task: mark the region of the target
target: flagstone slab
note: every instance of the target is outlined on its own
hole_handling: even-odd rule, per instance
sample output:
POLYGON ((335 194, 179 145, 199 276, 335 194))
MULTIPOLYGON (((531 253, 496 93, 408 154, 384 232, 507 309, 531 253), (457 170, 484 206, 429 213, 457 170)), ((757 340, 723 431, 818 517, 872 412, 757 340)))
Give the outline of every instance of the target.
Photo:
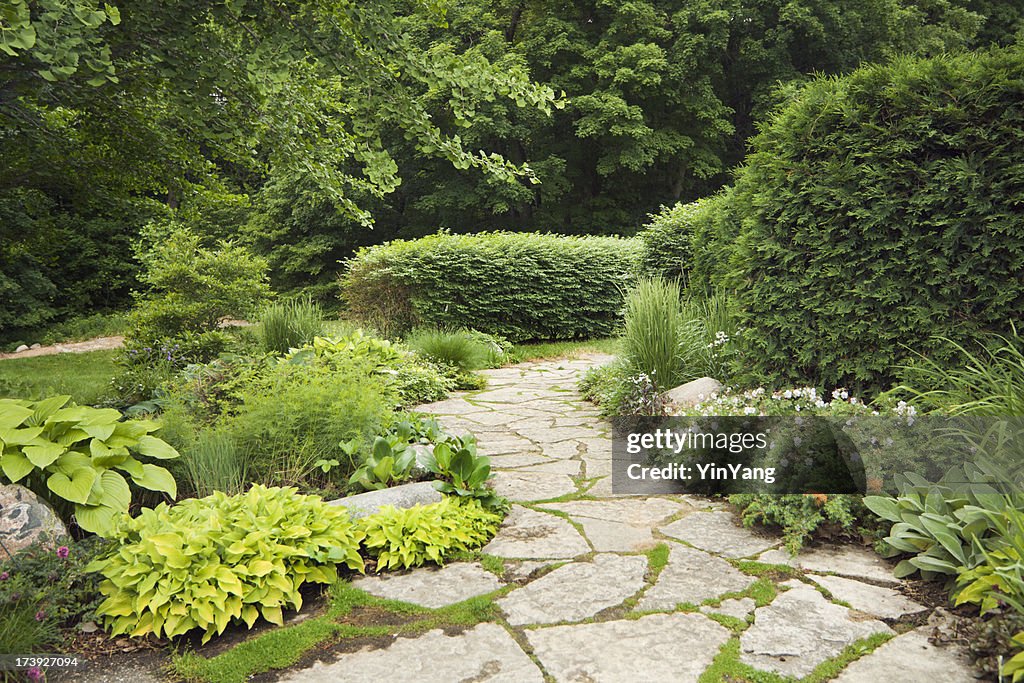
POLYGON ((492 469, 500 469, 517 468, 555 462, 554 460, 543 455, 538 452, 531 453, 522 453, 503 455, 493 455, 487 456, 490 458, 492 469))
POLYGON ((648 615, 636 620, 619 620, 587 624, 558 626, 526 631, 526 636, 541 664, 560 683, 622 683, 671 681, 675 683, 695 683, 731 635, 727 629, 701 615, 693 614, 648 615))
POLYGON ((557 459, 568 459, 575 458, 580 452, 578 442, 574 441, 565 441, 557 443, 543 443, 539 445, 545 456, 557 459))
POLYGON ((353 586, 378 597, 403 601, 434 609, 442 607, 498 590, 502 585, 496 576, 482 568, 478 563, 454 563, 439 569, 423 569, 404 574, 391 574, 361 577, 352 582, 353 586))
POLYGON ((499 470, 494 473, 492 481, 494 489, 497 493, 514 501, 529 501, 546 500, 563 496, 570 493, 574 493, 577 489, 575 482, 567 475, 530 472, 521 472, 517 470, 499 470))
POLYGON ((461 398, 455 397, 432 403, 420 405, 415 408, 416 412, 428 413, 439 416, 454 415, 467 415, 478 413, 490 412, 490 408, 475 405, 461 398))
POLYGON ((648 498, 644 499, 600 500, 584 500, 559 503, 547 503, 539 506, 546 509, 552 509, 567 513, 574 519, 589 518, 613 521, 631 524, 654 526, 658 523, 672 516, 691 509, 688 505, 684 505, 662 498, 648 498))
POLYGON ((854 546, 841 546, 839 547, 821 547, 803 551, 794 559, 794 565, 807 571, 822 573, 828 573, 890 585, 899 585, 899 580, 893 576, 893 566, 870 549, 854 546))
POLYGON ((754 611, 754 624, 740 636, 740 661, 753 667, 787 676, 801 678, 811 673, 817 665, 837 655, 846 647, 859 640, 878 633, 893 633, 892 629, 879 620, 859 619, 849 609, 827 601, 816 589, 794 580, 784 583, 791 589, 782 593, 769 605, 754 611))
POLYGON ((496 601, 512 625, 543 624, 577 621, 591 617, 603 610, 620 604, 642 588, 648 560, 645 556, 623 556, 611 554, 598 554, 589 562, 574 562, 561 567, 496 601))
POLYGON ((705 605, 701 607, 700 611, 707 614, 712 613, 721 614, 739 619, 745 619, 756 608, 756 602, 750 598, 744 598, 738 599, 734 598, 722 601, 718 606, 705 605))
POLYGON ((426 681, 472 681, 482 683, 544 683, 543 674, 503 627, 489 623, 485 623, 451 637, 438 629, 414 638, 399 638, 386 648, 342 654, 337 660, 329 663, 320 662, 311 667, 294 671, 278 680, 289 683, 365 683, 369 681, 386 681, 390 683, 422 683, 426 681))
POLYGON ((833 683, 879 683, 897 678, 902 683, 974 683, 981 675, 971 665, 968 657, 954 646, 938 647, 929 642, 927 627, 910 631, 887 642, 868 655, 852 663, 835 679, 833 683))
POLYGON ((515 470, 516 473, 562 474, 574 477, 579 475, 581 471, 582 462, 578 460, 572 460, 562 459, 560 460, 549 460, 546 462, 522 467, 515 470))
POLYGON ((728 512, 694 512, 671 524, 660 529, 664 534, 684 541, 700 549, 734 559, 754 555, 779 544, 779 539, 760 536, 750 530, 737 525, 732 514, 728 512))
POLYGON ((854 609, 880 618, 895 619, 905 615, 926 611, 928 608, 890 588, 877 586, 852 579, 835 576, 828 576, 808 574, 810 578, 830 592, 834 598, 849 604, 854 609))
POLYGON ((568 521, 558 516, 535 511, 521 506, 513 505, 497 534, 482 551, 489 554, 507 558, 528 559, 568 559, 592 551, 586 541, 568 521))
POLYGON ((637 611, 674 611, 679 603, 697 604, 724 594, 742 591, 752 584, 756 579, 741 572, 724 560, 697 549, 671 544, 668 562, 653 585, 646 591, 636 607, 637 611))

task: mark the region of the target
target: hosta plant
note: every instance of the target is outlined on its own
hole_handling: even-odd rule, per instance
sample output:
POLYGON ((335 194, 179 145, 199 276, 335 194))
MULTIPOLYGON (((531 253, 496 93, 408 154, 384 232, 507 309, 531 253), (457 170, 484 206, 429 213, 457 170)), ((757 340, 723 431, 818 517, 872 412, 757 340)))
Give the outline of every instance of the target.
POLYGON ((71 504, 78 525, 87 531, 107 536, 117 517, 128 510, 131 500, 131 491, 124 473, 139 487, 176 496, 176 482, 168 470, 139 458, 169 459, 178 457, 178 452, 164 441, 150 434, 159 428, 158 423, 144 420, 122 422, 122 413, 113 409, 100 409, 73 404, 68 396, 56 396, 38 402, 0 398, 0 469, 10 482, 21 483, 56 504, 59 509, 69 509, 71 504))
POLYGON ((376 437, 371 453, 350 477, 349 484, 361 486, 364 490, 377 490, 396 485, 409 478, 416 458, 415 450, 407 442, 403 442, 394 434, 387 437, 376 437))
POLYGON ((396 509, 387 505, 378 513, 360 520, 359 527, 365 534, 364 546, 370 554, 376 557, 378 569, 408 568, 419 566, 429 561, 443 565, 445 558, 453 553, 481 547, 493 537, 501 523, 501 515, 487 510, 476 500, 447 497, 440 502, 424 506, 419 505, 406 509, 396 509))
POLYGON ((434 485, 441 493, 476 499, 487 508, 499 508, 505 506, 505 500, 499 496, 487 484, 490 474, 490 459, 477 453, 475 436, 467 435, 462 437, 451 437, 448 441, 437 444, 423 459, 423 466, 438 478, 434 485))
POLYGON ((255 485, 246 493, 230 497, 219 492, 205 498, 186 500, 171 508, 164 504, 144 511, 136 518, 123 520, 116 534, 117 545, 108 556, 93 561, 87 569, 104 574, 100 590, 106 597, 97 610, 111 635, 143 636, 149 634, 170 638, 201 628, 205 642, 231 624, 241 622, 251 628, 260 617, 279 625, 283 623, 282 609, 301 609, 301 587, 309 583, 334 583, 340 565, 360 572, 364 566, 358 548, 364 532, 350 522, 347 508, 325 504, 319 497, 298 495, 295 488, 271 488, 255 485))

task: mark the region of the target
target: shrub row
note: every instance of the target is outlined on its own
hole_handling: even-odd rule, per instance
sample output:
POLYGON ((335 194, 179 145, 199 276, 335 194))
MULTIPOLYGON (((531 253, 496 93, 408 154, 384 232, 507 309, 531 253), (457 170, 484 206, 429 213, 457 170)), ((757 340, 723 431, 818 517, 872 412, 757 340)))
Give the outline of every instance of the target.
POLYGON ((1024 106, 1024 46, 1002 50, 869 66, 841 78, 819 78, 798 91, 764 123, 732 191, 659 215, 644 236, 647 266, 669 274, 681 263, 692 282, 724 283, 735 291, 750 348, 745 360, 751 380, 779 385, 788 381, 826 387, 847 386, 871 393, 896 381, 899 367, 913 360, 918 352, 940 363, 950 364, 952 346, 937 339, 942 336, 962 343, 988 332, 1006 333, 1024 306, 1024 229, 1019 203, 1024 193, 1024 106))
POLYGON ((638 241, 611 237, 569 237, 547 234, 497 232, 472 235, 454 235, 442 233, 411 241, 402 240, 359 250, 342 279, 343 295, 353 316, 387 333, 399 333, 420 325, 448 328, 471 328, 513 340, 589 338, 611 334, 619 324, 623 289, 634 279, 639 253, 638 241))

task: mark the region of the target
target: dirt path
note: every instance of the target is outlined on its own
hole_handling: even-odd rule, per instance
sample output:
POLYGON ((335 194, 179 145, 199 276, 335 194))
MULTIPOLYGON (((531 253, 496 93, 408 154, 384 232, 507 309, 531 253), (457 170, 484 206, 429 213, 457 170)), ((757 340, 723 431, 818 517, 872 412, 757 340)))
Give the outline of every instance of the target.
POLYGON ((123 344, 124 336, 97 337, 88 341, 63 343, 28 349, 18 353, 0 353, 0 360, 35 357, 39 356, 54 355, 62 353, 79 353, 120 348, 123 344))

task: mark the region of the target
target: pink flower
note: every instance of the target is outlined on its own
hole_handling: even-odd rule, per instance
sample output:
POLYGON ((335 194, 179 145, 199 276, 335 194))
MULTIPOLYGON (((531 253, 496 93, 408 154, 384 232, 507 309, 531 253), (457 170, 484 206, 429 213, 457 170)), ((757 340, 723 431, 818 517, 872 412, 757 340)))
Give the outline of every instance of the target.
POLYGON ((57 548, 56 553, 57 556, 62 559, 66 559, 69 555, 69 548, 66 546, 61 546, 57 548))
POLYGON ((4 572, 0 572, 0 581, 4 581, 9 580, 10 576, 9 572, 5 571, 4 572))
POLYGON ((35 615, 35 620, 39 622, 43 621, 45 619, 46 615, 44 611, 43 610, 39 610, 35 615))
POLYGON ((38 667, 31 667, 25 672, 28 678, 33 681, 39 681, 43 679, 43 674, 42 670, 38 667))

